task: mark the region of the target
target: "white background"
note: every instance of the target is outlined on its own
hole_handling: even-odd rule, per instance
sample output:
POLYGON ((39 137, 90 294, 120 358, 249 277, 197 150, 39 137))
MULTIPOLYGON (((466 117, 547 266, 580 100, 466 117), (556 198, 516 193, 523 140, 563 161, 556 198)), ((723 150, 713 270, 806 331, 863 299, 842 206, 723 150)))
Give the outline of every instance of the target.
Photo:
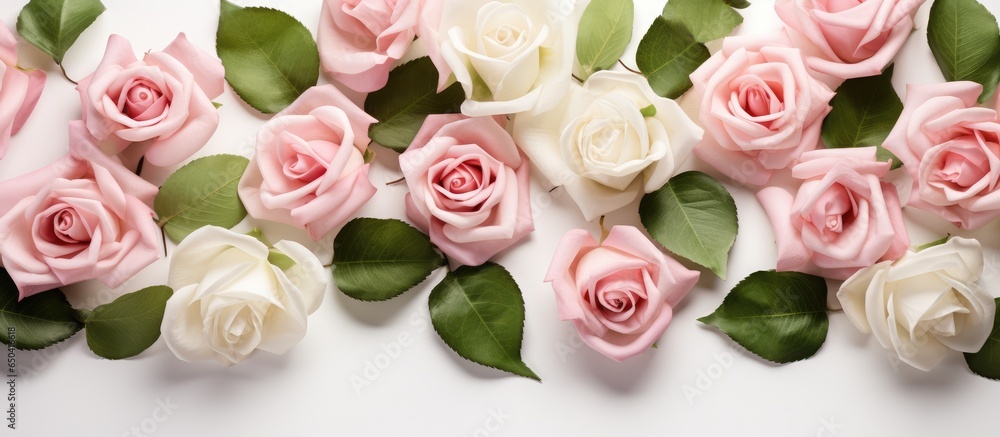
MULTIPOLYGON (((569 197, 537 180, 533 182, 536 232, 495 259, 511 271, 523 290, 527 313, 522 357, 543 378, 543 384, 498 372, 462 360, 439 340, 427 322, 427 294, 444 272, 403 296, 387 303, 359 303, 330 289, 321 308, 311 316, 308 336, 284 357, 262 353, 228 369, 213 362, 189 364, 176 359, 160 341, 137 358, 116 362, 99 359, 88 350, 83 334, 43 352, 18 352, 18 435, 123 435, 143 425, 155 435, 434 435, 439 436, 610 435, 982 435, 994 426, 1000 384, 972 375, 960 354, 952 354, 929 374, 891 360, 874 339, 858 333, 841 313, 831 314, 828 341, 813 359, 787 365, 772 365, 745 352, 720 333, 695 321, 714 310, 734 284, 752 272, 775 267, 773 235, 762 209, 748 190, 729 185, 740 211, 740 233, 731 256, 727 281, 706 274, 676 313, 658 348, 620 364, 582 346, 570 324, 559 322, 552 290, 541 281, 558 240, 570 228, 581 227, 597 234, 597 224, 585 222, 569 197), (174 404, 168 415, 153 415, 159 404, 174 404), (351 378, 369 383, 357 390, 351 378)), ((78 79, 90 74, 100 61, 107 38, 113 31, 131 40, 137 53, 164 48, 181 30, 198 46, 213 52, 219 3, 205 0, 103 0, 109 9, 86 31, 64 59, 69 76, 78 79)), ((67 152, 66 122, 80 117, 79 96, 45 55, 22 41, 21 65, 48 70, 50 77, 38 107, 0 164, 0 181, 48 164, 67 152)), ((257 127, 268 118, 242 103, 229 88, 221 97, 221 127, 199 156, 225 152, 249 155, 257 127)), ((937 217, 908 209, 906 214, 914 244, 932 241, 947 232, 980 237, 987 249, 986 289, 1000 294, 1000 241, 994 223, 975 233, 960 232, 937 217)), ((925 41, 929 1, 917 14, 918 25, 897 60, 894 83, 901 96, 907 83, 943 82, 925 41)), ((381 148, 371 176, 380 191, 359 215, 403 218, 404 185, 384 186, 400 176, 395 153, 381 148)), ((166 282, 167 261, 158 262, 114 292, 93 281, 66 289, 74 305, 89 308, 129 291, 166 282)), ((299 18, 315 35, 321 0, 247 0, 243 4, 275 6, 299 18)), ((754 0, 738 33, 760 33, 780 28, 770 0, 754 0)), ((665 2, 637 0, 635 38, 624 58, 632 66, 635 46, 665 2)), ((25 0, 6 0, 0 8, 0 18, 11 29, 25 0)), ((637 224, 637 202, 608 217, 608 224, 637 224)), ((284 234, 305 242, 304 234, 278 226, 264 227, 273 241, 284 234)), ((147 167, 144 175, 157 184, 172 170, 147 167)), ((980 0, 995 14, 1000 14, 1000 0, 980 0)))

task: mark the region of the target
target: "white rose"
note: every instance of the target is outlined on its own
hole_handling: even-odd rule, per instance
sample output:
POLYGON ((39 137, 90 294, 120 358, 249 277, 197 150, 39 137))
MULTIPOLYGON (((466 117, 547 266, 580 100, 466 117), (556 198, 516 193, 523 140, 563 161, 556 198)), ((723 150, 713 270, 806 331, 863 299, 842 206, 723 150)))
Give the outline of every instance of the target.
POLYGON ((689 156, 694 145, 701 139, 703 132, 683 111, 675 101, 660 97, 653 92, 644 78, 630 73, 602 71, 592 75, 584 85, 572 85, 566 99, 551 111, 514 118, 514 140, 552 184, 564 187, 580 208, 586 219, 590 220, 627 205, 642 193, 654 191, 667 182, 689 156))
POLYGON ((984 265, 982 249, 978 241, 955 237, 944 244, 916 252, 909 252, 895 262, 887 261, 859 271, 844 283, 837 294, 845 313, 854 325, 864 333, 873 333, 883 347, 894 350, 900 360, 916 368, 927 371, 936 366, 945 356, 949 349, 973 353, 979 351, 992 331, 996 308, 994 299, 976 283, 982 273, 984 265))
POLYGON ((445 2, 437 35, 440 45, 440 53, 430 50, 443 79, 452 73, 465 90, 467 99, 462 106, 462 112, 471 117, 525 112, 533 109, 546 110, 556 105, 565 93, 571 77, 575 50, 576 28, 575 10, 559 11, 550 0, 464 0, 445 2))
POLYGON ((319 307, 327 286, 327 275, 318 259, 302 245, 289 241, 280 241, 271 249, 253 237, 221 228, 208 226, 191 233, 172 253, 168 285, 176 291, 167 303, 161 329, 166 344, 180 360, 189 361, 215 359, 228 365, 238 363, 258 349, 282 355, 304 337, 307 325, 307 316, 319 307), (283 270, 269 262, 269 256, 285 260, 276 263, 287 268, 283 270), (295 265, 287 266, 289 259, 295 265))

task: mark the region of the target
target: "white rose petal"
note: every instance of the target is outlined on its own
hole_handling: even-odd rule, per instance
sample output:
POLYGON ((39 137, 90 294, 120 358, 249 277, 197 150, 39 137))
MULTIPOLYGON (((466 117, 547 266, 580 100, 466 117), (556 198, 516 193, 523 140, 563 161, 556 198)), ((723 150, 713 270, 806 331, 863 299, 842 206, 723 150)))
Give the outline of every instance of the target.
POLYGON ((847 316, 858 329, 865 333, 872 333, 883 347, 893 350, 903 362, 922 370, 930 370, 944 358, 949 350, 964 352, 978 352, 991 333, 996 310, 994 299, 976 283, 983 272, 983 254, 979 241, 954 237, 944 244, 916 252, 909 252, 897 261, 887 261, 859 271, 842 285, 837 295, 847 316))

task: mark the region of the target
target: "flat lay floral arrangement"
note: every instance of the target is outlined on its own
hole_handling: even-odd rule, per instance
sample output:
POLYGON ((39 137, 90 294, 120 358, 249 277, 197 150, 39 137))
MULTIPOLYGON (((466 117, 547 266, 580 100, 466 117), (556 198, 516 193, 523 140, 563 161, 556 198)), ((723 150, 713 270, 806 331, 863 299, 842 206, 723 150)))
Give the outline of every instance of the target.
POLYGON ((69 155, 33 172, 0 181, 0 324, 18 333, 0 340, 22 350, 45 349, 84 331, 89 348, 100 358, 123 359, 139 355, 161 338, 179 360, 236 364, 258 353, 284 354, 303 338, 329 287, 359 301, 382 302, 402 295, 444 268, 427 301, 431 324, 443 342, 464 359, 527 378, 542 379, 521 357, 526 307, 521 290, 551 290, 561 320, 572 322, 584 344, 613 360, 624 361, 655 348, 679 304, 705 274, 724 278, 739 226, 736 204, 723 182, 752 190, 769 218, 779 257, 773 270, 753 272, 734 287, 712 314, 699 318, 767 362, 790 363, 815 356, 828 335, 830 313, 843 312, 853 325, 911 367, 929 371, 951 353, 963 352, 970 371, 989 379, 1000 379, 1000 336, 993 293, 979 285, 985 264, 982 245, 975 239, 946 235, 938 242, 910 241, 903 209, 925 210, 960 232, 994 226, 1000 214, 1000 122, 995 91, 1000 80, 1000 29, 994 16, 977 0, 778 0, 773 8, 784 29, 771 33, 729 36, 742 22, 747 0, 669 0, 639 42, 634 58, 622 58, 634 35, 634 0, 546 1, 530 0, 324 0, 317 35, 282 10, 220 2, 216 47, 197 47, 181 33, 166 48, 136 48, 123 36, 111 35, 97 69, 78 79, 58 70, 78 36, 106 10, 100 0, 30 0, 14 22, 0 25, 0 156, 34 109, 47 80, 75 80, 80 118, 69 123, 69 155), (549 265, 544 284, 525 283, 491 260, 535 231, 529 188, 533 178, 569 195, 590 229, 566 229, 554 253, 536 255, 549 265), (246 104, 271 118, 256 133, 254 156, 198 154, 219 128, 218 102, 228 85, 246 104), (892 86, 893 60, 914 29, 914 15, 928 7, 927 44, 947 83, 908 84, 902 99, 892 86), (114 289, 165 256, 170 273, 159 283, 92 308, 73 308, 59 287, 94 279, 114 289), (376 154, 398 155, 407 221, 357 215, 379 188, 368 176, 376 154), (297 228, 298 241, 230 230, 247 220, 252 225, 273 222, 297 228), (18 37, 51 57, 50 73, 18 63, 18 37), (606 226, 604 215, 636 205, 641 226, 606 226), (332 259, 321 259, 303 244, 332 237, 332 259), (143 177, 143 167, 173 169, 159 188, 143 177), (720 175, 682 170, 689 159, 701 161, 720 175), (335 84, 318 85, 321 73, 335 84))

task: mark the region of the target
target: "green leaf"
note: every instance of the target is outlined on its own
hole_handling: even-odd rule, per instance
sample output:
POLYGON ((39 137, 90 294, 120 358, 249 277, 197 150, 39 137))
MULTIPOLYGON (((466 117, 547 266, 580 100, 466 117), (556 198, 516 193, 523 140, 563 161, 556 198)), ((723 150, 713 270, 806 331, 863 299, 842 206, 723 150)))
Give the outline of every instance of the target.
POLYGON ((901 167, 903 163, 882 145, 898 119, 903 109, 903 104, 894 89, 891 82, 894 66, 890 65, 881 75, 846 80, 837 90, 835 96, 831 101, 832 110, 825 119, 822 126, 822 139, 827 148, 877 147, 877 159, 883 163, 891 159, 893 169, 901 167))
POLYGON ((663 10, 663 17, 670 21, 675 21, 684 24, 698 42, 709 42, 727 36, 738 26, 743 22, 743 17, 728 4, 726 0, 669 0, 663 10))
POLYGON ((593 0, 586 6, 580 21, 580 28, 585 30, 578 33, 576 49, 577 57, 582 69, 582 79, 585 80, 596 71, 609 69, 618 62, 631 40, 633 32, 634 16, 634 0, 593 0))
POLYGON ((280 112, 305 91, 316 84, 319 76, 319 57, 316 43, 309 30, 294 18, 282 11, 261 7, 242 8, 227 1, 222 0, 217 39, 217 52, 225 68, 226 80, 243 100, 261 112, 268 113, 280 112))
POLYGON ((641 109, 640 112, 643 117, 655 117, 655 116, 657 112, 655 104, 653 104, 641 109))
POLYGON ((950 233, 944 237, 940 239, 921 245, 916 247, 915 250, 917 252, 933 247, 945 244, 951 237, 950 233))
MULTIPOLYGON (((996 317, 994 321, 993 329, 980 351, 976 353, 965 353, 964 356, 969 367, 973 372, 982 377, 994 380, 1000 380, 1000 317, 996 317)), ((996 301, 997 306, 1000 306, 1000 297, 996 301)))
POLYGON ((279 251, 274 249, 270 249, 268 256, 268 262, 282 270, 287 270, 297 265, 297 264, 292 258, 285 254, 279 251))
POLYGON ((693 85, 688 76, 711 56, 705 45, 695 40, 684 24, 666 19, 660 16, 653 23, 638 45, 636 56, 636 63, 641 72, 646 76, 653 90, 660 96, 677 99, 693 85))
POLYGON ((983 84, 984 90, 978 101, 982 104, 992 96, 1000 79, 1000 28, 995 17, 981 4, 975 0, 935 0, 931 8, 927 31, 928 44, 947 81, 959 81, 968 80, 983 84))
POLYGON ((725 279, 728 254, 735 241, 738 229, 737 209, 733 198, 723 185, 706 174, 694 170, 675 176, 659 190, 646 194, 640 202, 639 213, 642 224, 654 239, 674 253, 708 268, 721 278, 725 279))
POLYGON ((154 201, 154 210, 159 218, 159 224, 173 241, 179 242, 192 232, 204 226, 211 225, 230 228, 240 223, 246 216, 247 212, 240 199, 237 191, 238 183, 250 161, 246 158, 233 155, 213 155, 195 160, 177 170, 164 183, 154 201))
POLYGON ((454 83, 440 93, 437 92, 438 82, 438 73, 429 57, 423 57, 398 66, 390 72, 387 83, 385 87, 368 95, 364 105, 366 112, 379 121, 371 126, 369 133, 370 138, 377 143, 399 152, 405 151, 416 135, 428 114, 458 113, 466 95, 460 84, 454 83))
POLYGON ((827 287, 823 278, 796 272, 759 271, 752 274, 739 283, 726 297, 720 307, 711 315, 698 319, 702 322, 717 327, 739 344, 760 357, 778 363, 787 363, 801 360, 815 355, 826 339, 829 323, 826 307, 827 287))
POLYGON ((383 301, 396 297, 420 283, 438 268, 446 264, 445 259, 436 251, 426 235, 402 221, 391 219, 357 218, 347 223, 334 239, 333 277, 338 288, 349 297, 364 301, 383 301))
POLYGON ((725 2, 734 8, 740 9, 744 9, 750 6, 750 2, 747 0, 724 0, 725 2))
POLYGON ((65 54, 78 38, 106 9, 100 0, 30 0, 21 11, 17 19, 16 28, 19 35, 45 53, 52 57, 57 64, 61 64, 65 54))
POLYGON ((88 345, 95 354, 101 357, 114 360, 132 357, 144 351, 160 338, 160 329, 167 301, 174 294, 170 287, 162 286, 154 286, 121 296, 110 303, 96 307, 86 319, 86 336, 88 345))
POLYGON ((9 346, 13 327, 14 347, 24 350, 36 350, 48 347, 68 339, 82 329, 83 325, 76 317, 76 313, 60 290, 56 289, 32 295, 18 302, 19 293, 15 284, 5 269, 0 268, 0 327, 3 331, 0 335, 0 342, 9 346))
POLYGON ((429 303, 432 325, 446 344, 464 358, 477 363, 536 380, 541 380, 521 359, 521 349, 525 316, 523 299, 517 283, 503 267, 493 263, 473 267, 463 266, 448 274, 445 279, 431 291, 429 303))

